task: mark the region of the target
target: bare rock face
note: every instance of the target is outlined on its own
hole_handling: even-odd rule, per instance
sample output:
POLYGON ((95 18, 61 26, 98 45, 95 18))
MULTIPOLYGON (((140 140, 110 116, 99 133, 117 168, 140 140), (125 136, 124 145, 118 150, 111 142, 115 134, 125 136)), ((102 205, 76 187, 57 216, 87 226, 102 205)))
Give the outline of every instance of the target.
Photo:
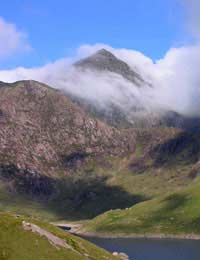
POLYGON ((60 92, 40 83, 32 81, 21 81, 10 85, 1 83, 0 92, 0 178, 8 181, 13 176, 20 182, 23 189, 32 190, 39 193, 43 187, 46 194, 51 193, 46 186, 51 187, 47 177, 59 177, 60 172, 66 176, 75 167, 80 167, 87 158, 97 158, 109 155, 125 155, 134 149, 134 134, 130 135, 128 131, 120 131, 88 116, 87 114, 60 92))
POLYGON ((27 222, 23 221, 22 224, 24 230, 39 234, 41 236, 46 238, 49 242, 51 244, 58 249, 63 248, 71 250, 77 252, 79 254, 80 254, 79 252, 74 250, 73 247, 68 244, 67 243, 65 240, 60 238, 61 237, 56 236, 48 231, 42 228, 37 225, 27 222))
POLYGON ((129 256, 126 254, 122 252, 118 253, 119 252, 113 252, 113 255, 118 257, 123 260, 129 260, 129 256))

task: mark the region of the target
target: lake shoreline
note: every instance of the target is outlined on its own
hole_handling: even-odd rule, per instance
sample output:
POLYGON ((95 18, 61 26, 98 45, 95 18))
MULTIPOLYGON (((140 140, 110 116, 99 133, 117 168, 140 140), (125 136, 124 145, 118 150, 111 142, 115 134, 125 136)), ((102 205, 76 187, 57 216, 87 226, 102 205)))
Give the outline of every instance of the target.
POLYGON ((170 239, 165 236, 161 236, 157 234, 152 234, 148 237, 143 235, 139 235, 133 237, 132 235, 125 236, 121 234, 118 238, 112 235, 112 237, 104 234, 104 237, 101 236, 97 237, 90 237, 95 234, 90 232, 89 236, 79 235, 78 236, 103 248, 111 252, 124 252, 128 255, 130 259, 136 259, 147 260, 151 259, 158 260, 162 259, 163 260, 175 259, 178 260, 187 260, 191 259, 198 260, 200 259, 200 253, 199 248, 200 244, 200 240, 192 240, 192 236, 186 238, 181 236, 181 238, 173 235, 173 240, 170 234, 170 239))
POLYGON ((200 240, 200 234, 166 234, 158 233, 134 234, 125 234, 121 233, 115 234, 102 233, 96 232, 91 232, 83 231, 81 230, 82 226, 81 224, 74 224, 69 223, 65 224, 61 223, 63 224, 56 224, 56 226, 61 228, 67 230, 66 228, 71 228, 67 231, 75 235, 81 236, 84 237, 91 237, 106 238, 124 238, 143 239, 171 239, 190 240, 200 240))
POLYGON ((72 234, 84 237, 91 237, 106 238, 110 239, 115 238, 124 238, 143 239, 168 239, 187 240, 200 240, 200 235, 190 234, 179 235, 167 234, 129 234, 131 235, 125 234, 107 234, 95 232, 85 232, 79 231, 75 232, 71 231, 72 234))

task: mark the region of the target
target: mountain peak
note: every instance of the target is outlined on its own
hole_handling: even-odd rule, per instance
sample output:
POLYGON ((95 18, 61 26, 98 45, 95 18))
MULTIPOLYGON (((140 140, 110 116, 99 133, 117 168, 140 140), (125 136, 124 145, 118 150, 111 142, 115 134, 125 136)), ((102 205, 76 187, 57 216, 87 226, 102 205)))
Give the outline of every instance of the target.
POLYGON ((105 58, 111 57, 115 59, 118 59, 114 56, 115 55, 111 53, 111 52, 104 48, 101 49, 94 53, 91 57, 94 56, 92 57, 97 56, 102 56, 107 57, 105 58))
POLYGON ((130 68, 128 64, 122 60, 118 58, 113 54, 109 51, 104 48, 102 48, 90 56, 83 59, 75 63, 74 66, 82 70, 88 69, 90 70, 94 70, 102 72, 110 72, 118 74, 127 80, 130 81, 138 86, 141 86, 144 82, 144 81, 140 75, 136 72, 130 68))
POLYGON ((103 54, 105 54, 110 53, 108 54, 112 53, 107 50, 108 49, 103 48, 101 49, 100 49, 95 53, 103 54))
POLYGON ((118 62, 118 60, 115 56, 114 54, 113 54, 109 51, 103 48, 102 48, 91 55, 87 57, 82 59, 79 61, 75 63, 75 67, 76 66, 84 68, 89 68, 89 67, 93 68, 98 69, 106 64, 110 63, 114 63, 118 62))

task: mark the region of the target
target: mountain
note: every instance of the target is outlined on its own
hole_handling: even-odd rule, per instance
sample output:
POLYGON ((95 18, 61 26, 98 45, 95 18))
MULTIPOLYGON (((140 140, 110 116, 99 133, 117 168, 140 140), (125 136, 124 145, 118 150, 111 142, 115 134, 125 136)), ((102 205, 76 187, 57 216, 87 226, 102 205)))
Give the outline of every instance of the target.
MULTIPOLYGON (((190 129, 199 128, 200 124, 200 119, 182 115, 174 111, 165 109, 161 107, 156 108, 152 106, 150 98, 145 94, 147 89, 153 89, 154 87, 152 83, 145 80, 138 72, 133 70, 130 66, 105 49, 101 49, 92 55, 81 60, 75 63, 74 67, 76 71, 76 82, 71 84, 71 91, 66 92, 70 99, 81 107, 92 116, 100 119, 112 126, 119 128, 128 128, 132 127, 137 128, 147 128, 164 126, 190 129), (96 85, 92 81, 92 91, 93 95, 85 95, 90 89, 90 82, 85 81, 85 75, 91 76, 100 75, 96 79, 96 85), (105 82, 101 80, 105 78, 110 80, 109 85, 109 89, 106 89, 108 86, 103 90, 105 93, 96 100, 95 89, 97 94, 105 82), (73 91, 77 84, 79 85, 83 85, 80 91, 76 95, 73 91), (114 75, 119 77, 116 83, 114 75), (83 83, 81 80, 83 75, 83 83)), ((145 67, 144 69, 144 76, 145 74, 145 67)))
POLYGON ((6 211, 53 220, 67 219, 72 220, 81 220, 93 218, 107 211, 121 209, 126 213, 126 208, 139 207, 145 200, 147 204, 165 194, 173 194, 181 189, 185 189, 197 179, 199 171, 199 156, 200 152, 199 131, 193 132, 171 127, 141 128, 118 129, 110 126, 87 114, 81 107, 74 103, 62 92, 41 83, 33 81, 21 81, 11 84, 1 83, 0 92, 0 211, 6 211))
MULTIPOLYGON (((200 169, 199 159, 200 149, 199 118, 190 118, 184 117, 173 111, 165 111, 158 114, 146 110, 135 96, 131 96, 131 100, 135 102, 126 110, 113 100, 108 100, 107 106, 100 107, 90 100, 55 89, 35 81, 30 80, 16 82, 11 84, 0 82, 0 211, 12 212, 22 215, 42 218, 48 220, 86 220, 98 217, 86 223, 85 230, 89 231, 133 233, 139 227, 133 216, 137 216, 141 224, 141 232, 157 230, 164 233, 165 223, 172 233, 176 226, 178 231, 191 232, 195 229, 199 232, 198 212, 195 208, 199 199, 197 182, 200 169), (171 226, 164 217, 166 212, 168 218, 176 218, 178 213, 181 217, 171 226), (150 221, 142 216, 153 216, 152 204, 155 208, 155 214, 150 221), (179 210, 179 205, 183 204, 180 209, 189 213, 185 218, 179 210), (185 225, 184 231, 180 226, 184 221, 185 225), (190 222, 193 228, 189 229, 190 222), (125 222, 127 227, 122 226, 125 222)), ((115 73, 120 79, 128 70, 125 82, 129 82, 129 86, 142 90, 142 86, 131 83, 135 74, 135 82, 142 82, 134 72, 123 63, 107 51, 103 50, 79 62, 74 65, 76 72, 84 76, 89 68, 90 73, 115 73)), ((125 101, 129 93, 125 84, 119 87, 125 101)))
MULTIPOLYGON (((157 123, 157 115, 153 117, 153 112, 151 117, 149 117, 149 113, 141 100, 134 93, 134 88, 139 89, 144 87, 151 88, 152 86, 150 82, 145 81, 139 73, 131 69, 128 64, 118 58, 106 49, 101 49, 92 55, 79 61, 74 64, 74 68, 76 69, 77 77, 84 76, 88 73, 91 75, 98 75, 102 78, 110 78, 109 86, 111 87, 111 96, 106 96, 106 88, 104 98, 100 97, 97 103, 93 98, 89 98, 84 95, 84 90, 81 94, 77 95, 72 92, 67 92, 67 94, 70 98, 72 100, 93 116, 98 118, 104 121, 110 125, 118 128, 139 127, 147 125, 151 126, 155 125, 155 120, 157 123), (115 83, 115 76, 119 77, 115 83), (116 93, 118 97, 116 99, 114 93, 116 93)), ((97 85, 106 84, 103 82, 99 82, 97 77, 97 85)), ((87 84, 85 84, 86 92, 88 88, 87 84)), ((94 91, 97 86, 93 85, 94 91)), ((72 84, 71 89, 75 88, 72 84)), ((78 84, 82 84, 81 80, 78 84)))
POLYGON ((94 54, 86 58, 79 61, 74 64, 75 67, 81 70, 85 70, 89 69, 90 70, 94 70, 102 72, 111 72, 120 75, 127 80, 139 86, 143 85, 145 82, 143 78, 135 71, 132 70, 128 64, 121 60, 117 58, 110 52, 105 49, 101 49, 94 54))
MULTIPOLYGON (((125 131, 123 132, 108 126, 96 119, 89 117, 86 113, 73 103, 61 92, 53 89, 43 84, 32 81, 22 81, 9 85, 6 84, 0 88, 0 156, 0 160, 2 165, 10 163, 21 169, 28 169, 40 173, 46 173, 46 175, 55 175, 60 170, 67 174, 68 169, 68 165, 76 164, 76 161, 83 161, 90 157, 98 157, 107 155, 122 155, 129 151, 130 147, 127 143, 130 138, 125 131)), ((134 139, 133 136, 131 143, 134 139)))
MULTIPOLYGON (((62 92, 35 81, 22 81, 11 84, 1 84, 0 93, 0 197, 2 210, 10 205, 12 206, 26 204, 26 206, 19 206, 21 211, 33 202, 33 209, 38 202, 41 207, 47 207, 48 212, 53 212, 59 218, 66 216, 70 211, 81 215, 82 211, 76 211, 77 207, 85 203, 94 203, 94 198, 100 199, 103 194, 107 194, 111 200, 117 190, 119 190, 119 194, 123 194, 120 189, 107 186, 106 181, 106 176, 92 170, 97 164, 101 165, 106 164, 105 160, 108 158, 113 158, 117 157, 122 158, 135 149, 135 136, 134 132, 129 130, 121 131, 87 115, 82 109, 70 101, 62 92), (16 200, 12 198, 14 193, 16 200), (44 202, 48 200, 48 204, 44 202)), ((100 206, 96 209, 99 213, 110 207, 108 203, 104 205, 100 206)), ((124 191, 124 196, 122 200, 125 204, 130 203, 130 200, 124 191)), ((95 211, 89 211, 85 208, 85 214, 95 214, 95 211)), ((123 203, 116 200, 116 206, 113 202, 113 207, 117 207, 117 203, 123 203)))

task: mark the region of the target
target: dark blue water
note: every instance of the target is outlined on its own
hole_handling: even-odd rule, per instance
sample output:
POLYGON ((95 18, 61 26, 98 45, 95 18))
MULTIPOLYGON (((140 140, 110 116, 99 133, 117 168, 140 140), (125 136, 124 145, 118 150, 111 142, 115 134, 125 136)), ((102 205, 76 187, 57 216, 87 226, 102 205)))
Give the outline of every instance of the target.
POLYGON ((130 260, 200 260, 200 241, 184 240, 177 240, 167 239, 163 240, 151 239, 138 239, 124 238, 122 239, 118 238, 114 239, 102 238, 85 238, 88 240, 106 249, 111 252, 117 251, 118 252, 123 252, 129 255, 130 260))

